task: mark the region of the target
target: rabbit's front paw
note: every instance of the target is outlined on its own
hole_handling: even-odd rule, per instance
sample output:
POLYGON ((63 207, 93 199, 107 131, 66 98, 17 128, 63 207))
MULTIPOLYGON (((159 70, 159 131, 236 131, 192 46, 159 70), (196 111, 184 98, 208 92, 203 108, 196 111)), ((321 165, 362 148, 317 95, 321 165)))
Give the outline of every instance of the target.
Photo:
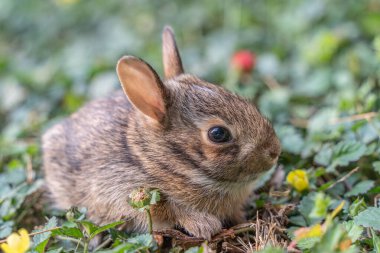
POLYGON ((179 221, 180 225, 193 236, 210 240, 212 236, 216 234, 222 230, 222 224, 220 220, 216 217, 212 215, 208 214, 200 213, 196 213, 194 214, 189 214, 179 221))

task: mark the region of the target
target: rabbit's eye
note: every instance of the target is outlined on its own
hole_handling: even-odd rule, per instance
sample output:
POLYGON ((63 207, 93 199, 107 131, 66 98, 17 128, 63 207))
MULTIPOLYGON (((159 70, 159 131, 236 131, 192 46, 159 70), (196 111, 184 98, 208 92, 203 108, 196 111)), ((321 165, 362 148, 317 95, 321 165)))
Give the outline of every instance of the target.
POLYGON ((212 142, 219 143, 227 142, 231 140, 231 136, 229 131, 225 128, 220 126, 216 126, 209 129, 208 133, 208 137, 212 142))

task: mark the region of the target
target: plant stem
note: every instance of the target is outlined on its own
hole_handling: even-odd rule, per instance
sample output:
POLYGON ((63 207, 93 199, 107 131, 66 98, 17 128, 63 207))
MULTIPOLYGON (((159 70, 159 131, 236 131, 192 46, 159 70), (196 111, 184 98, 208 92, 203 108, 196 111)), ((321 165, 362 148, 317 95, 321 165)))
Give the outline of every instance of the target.
POLYGON ((109 238, 103 242, 97 247, 95 248, 94 252, 96 252, 101 249, 103 248, 112 242, 112 240, 113 239, 109 238))
POLYGON ((74 242, 83 246, 83 243, 81 242, 82 241, 74 238, 63 236, 57 236, 56 238, 61 240, 65 240, 74 242))
POLYGON ((86 238, 84 241, 83 250, 84 253, 88 253, 88 250, 89 242, 86 238))
POLYGON ((151 214, 149 208, 147 209, 145 209, 147 214, 148 223, 149 229, 149 233, 152 234, 153 234, 153 227, 151 214))

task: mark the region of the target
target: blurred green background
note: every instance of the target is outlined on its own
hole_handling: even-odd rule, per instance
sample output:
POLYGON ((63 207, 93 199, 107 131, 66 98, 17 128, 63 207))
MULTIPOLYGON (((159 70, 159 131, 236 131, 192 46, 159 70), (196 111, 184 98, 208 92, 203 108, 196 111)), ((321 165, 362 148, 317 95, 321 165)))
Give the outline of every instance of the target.
POLYGON ((234 83, 232 89, 239 94, 253 99, 264 114, 273 121, 282 142, 286 169, 302 166, 313 166, 313 161, 326 166, 332 158, 320 147, 331 148, 337 140, 355 140, 368 148, 366 152, 374 157, 379 154, 378 138, 380 133, 379 117, 373 119, 370 124, 363 122, 329 127, 327 121, 340 117, 377 111, 380 107, 380 0, 323 0, 259 1, 237 0, 201 1, 137 0, 133 1, 99 0, 0 0, 0 184, 8 185, 0 190, 0 237, 8 235, 11 230, 26 214, 19 209, 26 196, 38 188, 40 184, 29 186, 22 192, 13 189, 27 179, 38 180, 40 167, 39 140, 41 133, 54 122, 76 110, 87 100, 105 96, 119 87, 115 69, 116 62, 122 56, 128 54, 140 57, 149 62, 161 75, 161 30, 169 23, 174 29, 186 71, 218 84, 223 84, 231 73, 230 59, 234 53, 242 49, 247 49, 255 53, 258 64, 245 80, 234 83), (29 166, 34 174, 18 173, 29 166))
POLYGON ((144 58, 161 74, 161 32, 165 24, 173 25, 186 70, 213 82, 224 83, 231 56, 238 49, 249 49, 257 54, 257 66, 253 73, 254 91, 246 96, 252 96, 260 92, 262 96, 259 102, 264 113, 270 116, 273 112, 282 111, 279 119, 285 121, 290 116, 307 117, 309 112, 302 106, 293 111, 286 103, 292 98, 308 100, 308 104, 319 105, 339 90, 339 96, 352 97, 362 82, 370 77, 379 75, 379 53, 376 49, 375 38, 380 32, 380 2, 376 0, 363 0, 332 1, 324 0, 294 1, 249 1, 245 0, 205 1, 122 1, 110 0, 106 1, 54 0, 45 1, 29 0, 1 0, 0 7, 0 117, 1 140, 12 142, 21 137, 35 137, 39 135, 46 120, 75 111, 85 100, 104 96, 112 90, 119 88, 115 68, 116 61, 123 55, 129 54, 144 58), (269 95, 261 77, 273 77, 283 88, 269 95))

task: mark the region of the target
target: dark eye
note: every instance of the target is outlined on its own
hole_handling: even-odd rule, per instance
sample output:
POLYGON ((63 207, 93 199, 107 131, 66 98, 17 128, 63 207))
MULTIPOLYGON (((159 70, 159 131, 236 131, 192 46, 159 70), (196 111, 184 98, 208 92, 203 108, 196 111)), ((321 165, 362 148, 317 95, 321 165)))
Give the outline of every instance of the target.
POLYGON ((227 142, 231 140, 231 136, 229 130, 223 127, 217 126, 209 129, 208 133, 208 137, 212 142, 219 143, 227 142))

